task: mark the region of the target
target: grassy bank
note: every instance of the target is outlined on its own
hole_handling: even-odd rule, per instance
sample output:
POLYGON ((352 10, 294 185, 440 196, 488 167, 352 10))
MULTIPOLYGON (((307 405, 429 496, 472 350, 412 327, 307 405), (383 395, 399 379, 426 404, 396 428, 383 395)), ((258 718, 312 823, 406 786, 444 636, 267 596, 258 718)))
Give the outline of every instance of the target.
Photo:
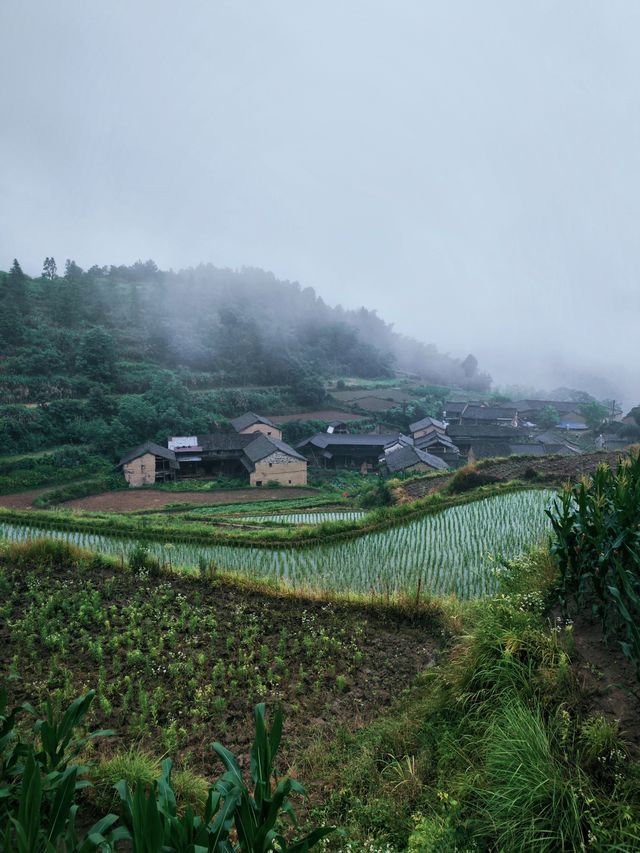
POLYGON ((640 765, 629 757, 628 745, 617 721, 591 706, 591 698, 582 690, 572 665, 573 639, 571 626, 550 627, 546 612, 555 597, 556 569, 546 551, 513 562, 504 571, 502 595, 457 609, 447 626, 456 636, 442 662, 421 677, 390 712, 359 732, 340 731, 330 744, 319 737, 300 765, 302 774, 319 782, 313 818, 334 821, 347 828, 352 850, 405 850, 422 853, 469 853, 489 850, 512 851, 628 851, 640 849, 640 765), (320 804, 320 792, 329 792, 327 800, 320 804))

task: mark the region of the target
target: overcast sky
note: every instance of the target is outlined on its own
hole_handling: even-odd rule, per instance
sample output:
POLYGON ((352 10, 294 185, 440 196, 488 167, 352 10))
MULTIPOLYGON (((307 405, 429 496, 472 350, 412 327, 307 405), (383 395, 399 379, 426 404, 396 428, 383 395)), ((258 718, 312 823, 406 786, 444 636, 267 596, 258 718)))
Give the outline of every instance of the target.
POLYGON ((374 308, 397 328, 462 358, 471 350, 499 382, 575 385, 618 394, 629 404, 640 401, 640 4, 631 0, 321 0, 183 0, 169 3, 164 0, 0 0, 0 269, 18 257, 26 272, 39 275, 45 255, 74 259, 84 267, 153 258, 160 267, 176 269, 209 261, 221 267, 259 266, 315 289, 328 303, 374 308))

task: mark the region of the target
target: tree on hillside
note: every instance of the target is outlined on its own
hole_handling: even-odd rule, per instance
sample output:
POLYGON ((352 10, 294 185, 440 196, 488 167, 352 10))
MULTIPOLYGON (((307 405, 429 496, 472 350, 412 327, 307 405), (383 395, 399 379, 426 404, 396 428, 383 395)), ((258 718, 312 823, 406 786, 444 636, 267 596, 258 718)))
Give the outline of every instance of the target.
POLYGON ((54 257, 46 257, 43 264, 42 277, 51 280, 57 279, 57 266, 54 257))
POLYGON ((27 277, 22 270, 18 260, 14 259, 11 269, 5 279, 0 308, 0 335, 5 342, 12 346, 18 345, 23 341, 26 332, 25 325, 25 317, 28 312, 28 305, 26 285, 27 277))
POLYGON ((478 367, 478 362, 476 358, 470 353, 462 362, 462 368, 465 376, 469 379, 473 378, 476 375, 478 367))
POLYGON ((114 341, 111 335, 101 327, 96 327, 85 333, 81 341, 77 362, 78 368, 83 371, 91 378, 100 382, 110 382, 115 376, 116 349, 114 341))
POLYGON ((609 413, 607 407, 596 401, 591 401, 580 405, 579 410, 585 418, 587 425, 590 429, 596 430, 600 428, 607 417, 609 413))
POLYGON ((553 405, 546 405, 540 412, 537 418, 538 425, 544 428, 551 428, 557 426, 560 422, 560 416, 558 411, 553 405))

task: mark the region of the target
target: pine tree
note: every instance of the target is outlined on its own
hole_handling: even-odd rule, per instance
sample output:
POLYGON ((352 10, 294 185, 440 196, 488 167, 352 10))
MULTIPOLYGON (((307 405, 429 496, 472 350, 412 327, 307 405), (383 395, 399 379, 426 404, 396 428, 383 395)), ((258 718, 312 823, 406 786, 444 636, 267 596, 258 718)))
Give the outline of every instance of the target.
POLYGON ((57 279, 57 266, 54 257, 46 257, 43 264, 42 277, 51 280, 57 279))

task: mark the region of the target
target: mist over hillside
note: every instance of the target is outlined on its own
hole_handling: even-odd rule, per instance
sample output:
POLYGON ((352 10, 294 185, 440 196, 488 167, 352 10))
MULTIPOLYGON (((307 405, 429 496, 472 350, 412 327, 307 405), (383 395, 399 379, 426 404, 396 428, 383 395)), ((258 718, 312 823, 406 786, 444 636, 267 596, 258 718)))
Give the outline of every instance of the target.
MULTIPOLYGON (((41 379, 80 376, 126 385, 127 377, 108 367, 111 361, 150 362, 174 369, 180 367, 209 373, 212 380, 223 386, 231 384, 294 385, 306 377, 350 375, 365 378, 392 376, 396 370, 410 373, 428 382, 460 386, 470 390, 487 390, 491 381, 472 356, 458 359, 439 352, 436 346, 401 336, 375 312, 364 307, 354 311, 327 305, 313 289, 277 279, 273 274, 252 267, 236 271, 204 265, 178 272, 160 271, 152 260, 127 266, 93 267, 86 272, 70 260, 61 276, 48 258, 42 277, 31 279, 23 273, 18 263, 0 277, 0 299, 3 309, 0 324, 0 347, 3 357, 2 386, 7 394, 20 377, 38 375, 41 379), (102 366, 91 365, 91 347, 104 350, 102 366)), ((433 337, 438 330, 425 328, 425 336, 433 337)))

